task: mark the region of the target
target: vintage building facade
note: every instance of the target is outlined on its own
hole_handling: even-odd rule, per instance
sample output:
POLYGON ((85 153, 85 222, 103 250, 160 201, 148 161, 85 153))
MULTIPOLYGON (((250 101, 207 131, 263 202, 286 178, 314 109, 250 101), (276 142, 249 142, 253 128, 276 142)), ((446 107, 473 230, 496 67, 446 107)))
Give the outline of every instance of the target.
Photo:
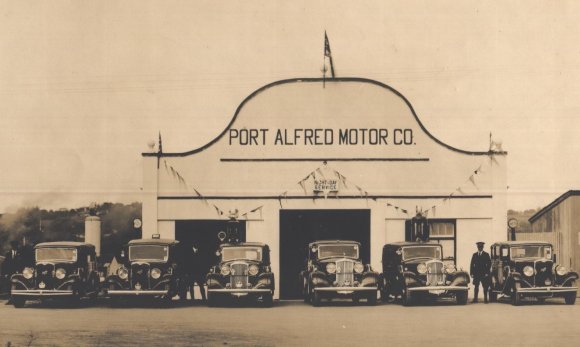
POLYGON ((494 151, 471 152, 455 148, 440 141, 424 127, 407 99, 394 89, 377 81, 359 78, 280 80, 256 90, 239 105, 228 127, 211 142, 200 148, 184 153, 143 153, 143 238, 150 238, 154 234, 200 245, 209 259, 217 246, 217 232, 225 230, 230 214, 240 220, 240 235, 242 239, 267 243, 271 248, 272 269, 277 277, 276 296, 286 299, 298 298, 298 272, 304 265, 306 244, 317 239, 351 239, 361 241, 363 258, 380 272, 381 248, 387 242, 405 240, 405 229, 418 210, 427 216, 432 240, 443 244, 445 257, 467 270, 476 241, 492 242, 506 239, 506 153, 494 151))

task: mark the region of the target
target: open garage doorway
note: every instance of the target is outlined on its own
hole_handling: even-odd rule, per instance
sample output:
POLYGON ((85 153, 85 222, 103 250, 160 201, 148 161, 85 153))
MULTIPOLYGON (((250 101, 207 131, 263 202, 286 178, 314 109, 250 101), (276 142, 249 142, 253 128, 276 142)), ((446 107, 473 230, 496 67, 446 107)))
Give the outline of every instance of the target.
POLYGON ((304 268, 307 255, 306 250, 309 243, 314 241, 336 239, 357 241, 361 243, 361 256, 364 263, 368 263, 370 258, 370 210, 280 210, 280 299, 301 299, 301 289, 299 281, 299 273, 304 268))
MULTIPOLYGON (((199 250, 199 260, 201 264, 201 268, 209 270, 211 266, 215 265, 217 260, 216 251, 221 243, 217 235, 221 231, 227 232, 227 220, 182 220, 175 222, 175 239, 178 240, 183 247, 191 248, 195 243, 199 250)), ((238 233, 240 241, 245 241, 246 237, 246 226, 245 221, 240 221, 238 227, 238 233)))

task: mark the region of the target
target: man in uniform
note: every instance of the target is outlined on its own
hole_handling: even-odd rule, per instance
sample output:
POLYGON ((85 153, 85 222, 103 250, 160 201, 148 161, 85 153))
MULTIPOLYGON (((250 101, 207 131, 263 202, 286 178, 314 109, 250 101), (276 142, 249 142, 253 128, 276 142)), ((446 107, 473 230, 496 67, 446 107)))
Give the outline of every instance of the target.
POLYGON ((488 304, 488 296, 489 280, 491 265, 491 260, 489 254, 483 250, 484 246, 484 242, 478 242, 476 243, 478 251, 473 254, 470 267, 470 274, 473 279, 474 289, 474 296, 473 301, 474 303, 478 302, 479 283, 483 286, 484 297, 484 302, 488 304))

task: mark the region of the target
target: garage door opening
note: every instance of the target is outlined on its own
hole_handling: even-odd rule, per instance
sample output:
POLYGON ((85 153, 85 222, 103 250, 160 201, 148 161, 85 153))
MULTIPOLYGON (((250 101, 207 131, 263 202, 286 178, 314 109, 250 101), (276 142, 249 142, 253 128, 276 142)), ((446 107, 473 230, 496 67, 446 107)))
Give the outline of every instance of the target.
MULTIPOLYGON (((222 220, 186 220, 182 221, 176 221, 175 230, 175 239, 179 241, 184 248, 190 248, 196 244, 199 252, 200 267, 208 271, 211 266, 215 265, 217 260, 216 251, 221 243, 218 237, 218 233, 227 231, 227 225, 228 221, 222 220)), ((238 234, 240 241, 246 241, 246 226, 245 221, 240 221, 238 227, 238 234)))
POLYGON ((299 274, 305 267, 307 245, 311 242, 319 240, 329 240, 336 239, 357 241, 361 243, 361 256, 364 263, 368 263, 370 259, 370 210, 280 210, 280 299, 301 299, 301 285, 299 281, 299 274))

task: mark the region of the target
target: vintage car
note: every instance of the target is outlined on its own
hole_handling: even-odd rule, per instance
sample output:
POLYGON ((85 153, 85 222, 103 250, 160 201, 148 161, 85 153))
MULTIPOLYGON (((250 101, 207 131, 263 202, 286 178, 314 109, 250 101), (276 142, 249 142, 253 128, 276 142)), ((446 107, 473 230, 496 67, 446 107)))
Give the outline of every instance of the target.
POLYGON ((492 245, 490 254, 492 263, 491 285, 489 295, 490 301, 497 301, 498 295, 508 295, 514 305, 519 305, 524 297, 534 297, 542 303, 546 298, 557 297, 563 297, 566 303, 571 305, 575 303, 578 289, 576 282, 578 274, 570 269, 556 263, 556 256, 550 243, 527 241, 511 241, 507 242, 497 242, 492 245))
POLYGON ((97 268, 95 248, 92 244, 77 242, 48 242, 39 244, 34 247, 34 265, 25 267, 22 272, 11 276, 11 300, 14 306, 18 308, 23 307, 28 299, 69 298, 77 300, 83 297, 96 297, 100 290, 100 279, 97 268))
POLYGON ((166 239, 136 239, 129 242, 126 248, 127 255, 125 260, 114 273, 108 276, 106 280, 106 293, 113 300, 123 297, 146 297, 163 299, 170 301, 177 293, 180 276, 180 269, 178 268, 182 253, 179 247, 179 241, 166 239))
POLYGON ((231 298, 240 298, 245 297, 260 300, 263 305, 267 307, 273 305, 273 298, 275 287, 275 278, 270 267, 269 246, 263 243, 247 242, 240 242, 236 243, 226 243, 221 245, 216 253, 218 257, 218 264, 212 267, 206 278, 207 288, 207 298, 209 306, 215 306, 222 302, 222 299, 231 298))
POLYGON ((379 287, 379 274, 373 271, 369 264, 362 264, 360 250, 360 243, 354 241, 330 240, 313 242, 308 245, 308 257, 305 265, 306 269, 300 273, 300 279, 304 301, 316 306, 320 305, 322 299, 343 298, 350 298, 356 303, 361 299, 365 299, 370 306, 376 304, 379 287))
POLYGON ((386 302, 390 296, 395 297, 401 296, 404 305, 410 305, 414 299, 445 296, 455 297, 457 304, 467 304, 469 277, 467 272, 456 269, 455 265, 443 262, 442 246, 436 243, 422 242, 399 242, 384 245, 382 258, 383 272, 382 276, 383 280, 381 292, 381 299, 386 302))

